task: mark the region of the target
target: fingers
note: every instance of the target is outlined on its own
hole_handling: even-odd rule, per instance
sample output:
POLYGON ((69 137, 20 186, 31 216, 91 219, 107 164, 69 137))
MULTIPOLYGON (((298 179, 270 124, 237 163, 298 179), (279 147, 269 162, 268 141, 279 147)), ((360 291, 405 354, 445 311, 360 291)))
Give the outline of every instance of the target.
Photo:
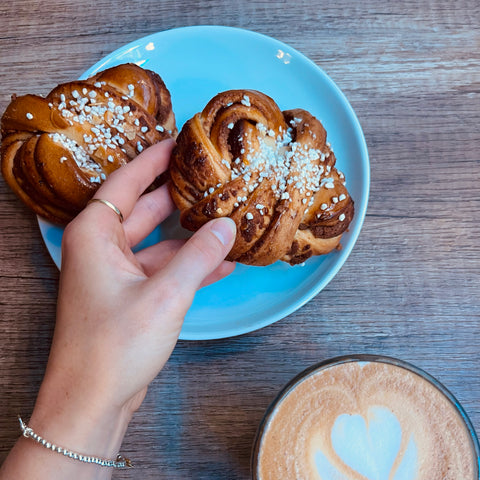
POLYGON ((140 264, 146 276, 149 278, 164 268, 178 252, 185 243, 185 240, 175 239, 166 240, 141 250, 136 253, 135 256, 137 260, 140 264))
POLYGON ((141 196, 131 212, 130 216, 124 221, 124 229, 130 246, 136 245, 149 234, 176 209, 168 191, 168 186, 165 184, 151 192, 141 196))
POLYGON ((155 179, 160 174, 168 168, 171 153, 175 144, 174 141, 169 139, 154 145, 143 151, 140 155, 130 162, 113 172, 105 183, 99 189, 93 197, 107 200, 115 205, 122 213, 124 218, 128 218, 136 203, 140 196, 155 179))
POLYGON ((236 264, 233 262, 223 261, 217 268, 202 281, 200 288, 207 286, 216 282, 224 278, 229 275, 234 271, 236 264))
MULTIPOLYGON (((161 273, 162 278, 167 278, 189 297, 196 291, 221 264, 233 245, 236 231, 235 223, 230 218, 220 218, 211 221, 198 230, 183 246, 172 259, 161 273)), ((155 277, 151 278, 155 281, 155 277)))
MULTIPOLYGON (((136 253, 136 257, 147 277, 151 277, 164 268, 179 251, 186 242, 185 240, 166 240, 154 245, 146 248, 136 253)), ((235 263, 226 261, 223 261, 219 266, 202 281, 200 287, 206 286, 218 281, 233 272, 235 268, 235 263)))

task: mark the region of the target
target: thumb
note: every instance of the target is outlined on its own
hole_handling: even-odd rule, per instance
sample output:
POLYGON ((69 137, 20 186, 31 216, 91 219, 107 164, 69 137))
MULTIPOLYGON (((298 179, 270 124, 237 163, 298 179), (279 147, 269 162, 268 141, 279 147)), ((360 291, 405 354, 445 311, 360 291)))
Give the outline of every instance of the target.
POLYGON ((215 270, 222 262, 232 247, 235 239, 236 229, 235 222, 229 218, 219 218, 209 222, 201 227, 182 247, 175 256, 169 263, 163 272, 163 274, 177 284, 183 290, 192 294, 200 287, 205 278, 215 270))

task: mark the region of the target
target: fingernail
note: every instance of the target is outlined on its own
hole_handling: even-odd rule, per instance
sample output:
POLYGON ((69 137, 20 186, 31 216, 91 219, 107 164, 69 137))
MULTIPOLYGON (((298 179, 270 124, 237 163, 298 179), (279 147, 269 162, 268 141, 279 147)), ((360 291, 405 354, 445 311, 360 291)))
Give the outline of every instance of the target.
POLYGON ((235 236, 236 232, 236 227, 235 223, 232 219, 224 217, 226 218, 220 218, 213 221, 211 227, 211 231, 220 241, 224 245, 229 245, 232 241, 235 236))

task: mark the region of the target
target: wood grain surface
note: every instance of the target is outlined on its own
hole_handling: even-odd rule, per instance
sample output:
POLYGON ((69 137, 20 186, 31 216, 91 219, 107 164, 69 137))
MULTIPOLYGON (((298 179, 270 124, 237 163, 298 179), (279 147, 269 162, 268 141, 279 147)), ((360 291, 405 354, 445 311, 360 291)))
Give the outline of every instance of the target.
MULTIPOLYGON (((314 362, 346 353, 374 353, 391 355, 416 364, 443 382, 464 406, 476 429, 480 429, 480 40, 480 5, 477 0, 363 1, 276 1, 168 0, 116 1, 17 0, 0 4, 0 111, 5 109, 12 93, 44 94, 60 82, 72 80, 111 51, 144 35, 180 26, 212 24, 240 27, 266 34, 292 45, 318 64, 343 90, 356 112, 365 134, 371 160, 371 195, 364 227, 352 254, 336 277, 320 294, 296 312, 267 328, 232 339, 179 343, 165 369, 152 384, 146 399, 129 427, 122 450, 137 463, 136 471, 114 472, 115 479, 249 479, 249 457, 256 429, 269 402, 290 378, 314 362)), ((0 179, 0 462, 19 436, 17 413, 28 418, 45 368, 54 324, 58 272, 45 248, 36 221, 0 179)))

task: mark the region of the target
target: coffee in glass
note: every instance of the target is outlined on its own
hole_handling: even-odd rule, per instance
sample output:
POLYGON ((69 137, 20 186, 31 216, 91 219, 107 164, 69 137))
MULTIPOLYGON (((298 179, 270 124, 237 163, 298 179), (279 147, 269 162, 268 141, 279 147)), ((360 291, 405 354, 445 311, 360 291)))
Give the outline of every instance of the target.
POLYGON ((409 364, 392 358, 366 355, 332 358, 305 371, 289 383, 268 409, 257 434, 252 460, 252 476, 254 480, 454 480, 479 480, 479 444, 472 425, 462 408, 449 391, 427 373, 409 364))

